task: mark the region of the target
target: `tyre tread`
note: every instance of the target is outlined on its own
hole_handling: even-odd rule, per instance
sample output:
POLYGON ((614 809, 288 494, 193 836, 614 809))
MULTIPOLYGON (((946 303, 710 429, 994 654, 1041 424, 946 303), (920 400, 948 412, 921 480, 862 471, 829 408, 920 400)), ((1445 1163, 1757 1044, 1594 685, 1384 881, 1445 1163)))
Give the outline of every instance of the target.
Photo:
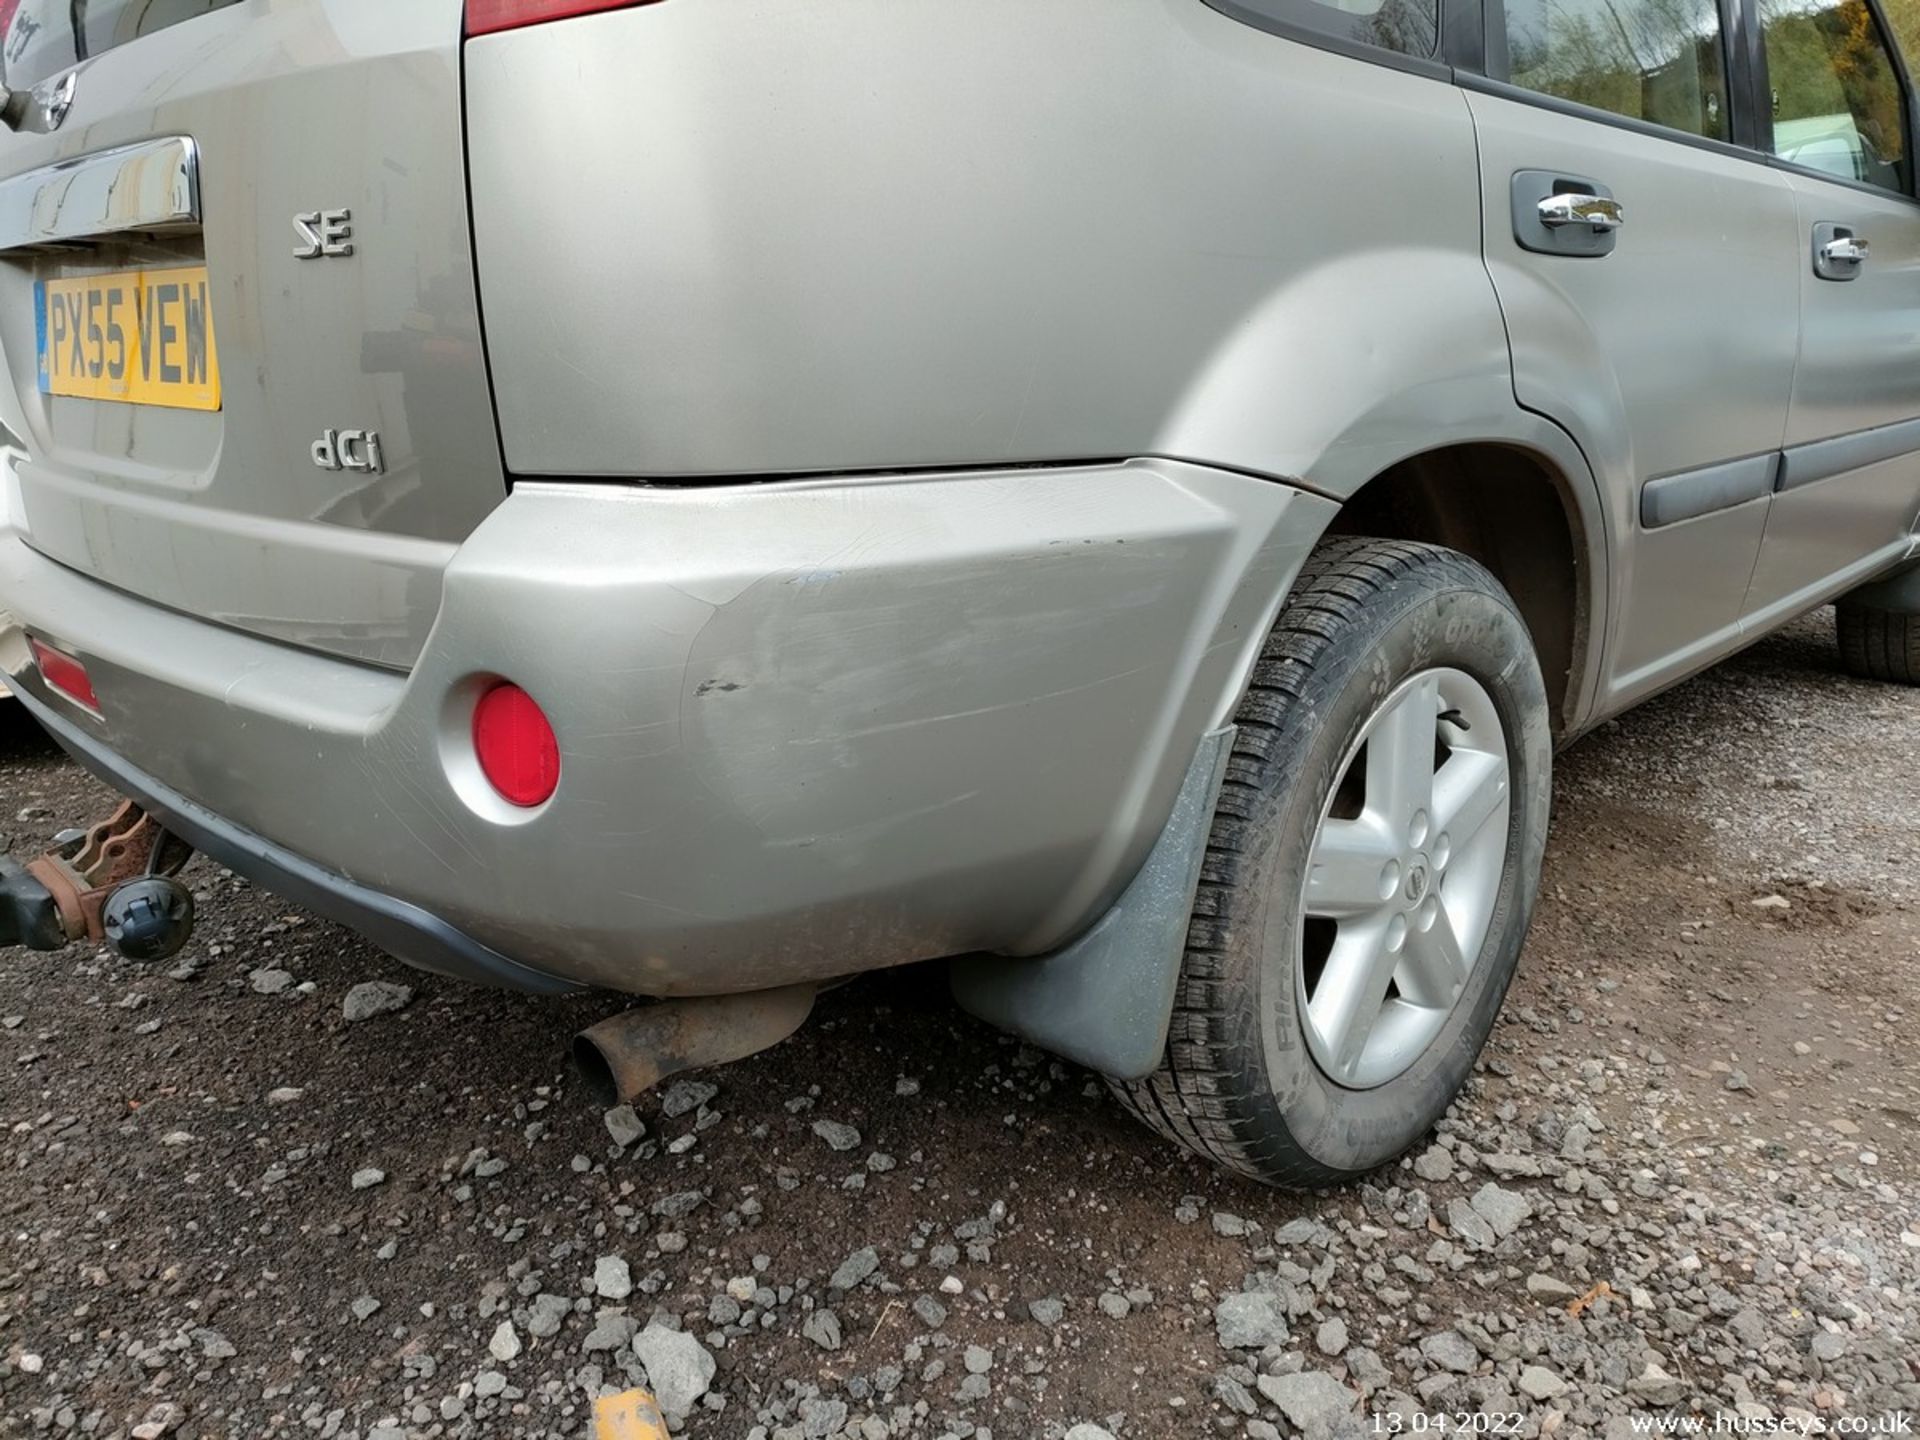
POLYGON ((1222 1167, 1269 1184, 1314 1188, 1346 1179, 1297 1147, 1257 1140, 1248 1116, 1252 1078, 1236 1055, 1249 1018, 1231 1004, 1224 981, 1226 947, 1235 922, 1257 908, 1249 886, 1255 858, 1249 805, 1261 794, 1279 761, 1271 751, 1287 711, 1304 696, 1324 659, 1364 609, 1418 568, 1478 569, 1456 552, 1417 542, 1342 537, 1326 540, 1305 563, 1253 670, 1250 686, 1236 716, 1236 734, 1191 917, 1164 1062, 1141 1081, 1108 1081, 1123 1106, 1153 1131, 1222 1167))
POLYGON ((1836 608, 1836 635, 1843 665, 1852 675, 1877 681, 1920 686, 1920 616, 1842 602, 1836 608))

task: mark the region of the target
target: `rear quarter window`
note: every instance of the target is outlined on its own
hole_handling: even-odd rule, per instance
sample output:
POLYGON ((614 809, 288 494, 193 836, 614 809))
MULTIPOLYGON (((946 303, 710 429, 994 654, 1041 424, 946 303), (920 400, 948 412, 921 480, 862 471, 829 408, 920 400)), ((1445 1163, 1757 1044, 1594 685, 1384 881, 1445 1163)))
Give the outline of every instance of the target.
POLYGON ((1727 139, 1727 76, 1719 13, 1715 0, 1505 0, 1504 11, 1511 81, 1523 88, 1630 118, 1709 138, 1727 139))
POLYGON ((1893 35, 1893 39, 1906 62, 1909 74, 1912 74, 1916 55, 1920 55, 1920 16, 1920 0, 1883 0, 1882 10, 1893 35))
POLYGON ((1909 152, 1907 102, 1887 38, 1865 0, 1761 0, 1759 10, 1771 92, 1771 140, 1774 153, 1805 168, 1900 193, 1911 191, 1912 163, 1909 152))

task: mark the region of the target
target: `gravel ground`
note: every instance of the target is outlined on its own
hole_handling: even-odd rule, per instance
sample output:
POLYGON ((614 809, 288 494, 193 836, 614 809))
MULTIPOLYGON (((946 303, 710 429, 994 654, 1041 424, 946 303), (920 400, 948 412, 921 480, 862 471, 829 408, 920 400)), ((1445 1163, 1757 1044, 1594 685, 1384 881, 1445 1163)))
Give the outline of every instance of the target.
MULTIPOLYGON (((618 1002, 507 997, 404 971, 353 937, 197 862, 202 928, 176 961, 146 969, 104 955, 0 953, 0 1435, 482 1437, 586 1434, 593 1396, 650 1382, 678 1431, 724 1437, 1123 1437, 1382 1434, 1445 1414, 1499 1434, 1628 1436, 1647 1414, 1774 1418, 1805 1426, 1920 1412, 1920 984, 1913 757, 1920 752, 1920 696, 1839 676, 1824 614, 1606 727, 1561 758, 1545 892, 1521 975, 1477 1077, 1431 1143, 1361 1187, 1316 1197, 1275 1193, 1216 1175, 1135 1129, 1092 1077, 956 1014, 934 966, 869 977, 824 997, 808 1027, 774 1051, 600 1115, 559 1064, 567 1035, 618 1002)), ((0 716, 0 831, 16 853, 98 813, 106 796, 16 715, 0 716)))

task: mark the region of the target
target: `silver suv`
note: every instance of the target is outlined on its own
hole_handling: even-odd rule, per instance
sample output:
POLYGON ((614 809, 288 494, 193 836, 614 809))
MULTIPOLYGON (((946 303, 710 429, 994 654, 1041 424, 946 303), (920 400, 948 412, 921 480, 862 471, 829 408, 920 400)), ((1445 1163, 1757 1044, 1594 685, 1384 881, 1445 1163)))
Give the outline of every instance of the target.
POLYGON ((593 985, 660 1000, 588 1032, 580 1055, 608 1095, 778 1038, 836 976, 944 956, 964 1007, 1104 1074, 1145 1121, 1219 1163, 1268 1181, 1324 1185, 1380 1165, 1422 1134, 1468 1075, 1514 972, 1539 880, 1553 747, 1814 606, 1836 600, 1849 665, 1909 684, 1920 674, 1920 214, 1913 166, 1914 96, 1881 0, 660 0, 4 1, 0 120, 0 418, 23 442, 4 467, 0 670, 64 746, 137 802, 112 843, 76 842, 13 877, 16 911, 51 894, 63 929, 158 954, 186 921, 173 869, 189 844, 429 969, 541 992, 593 985))

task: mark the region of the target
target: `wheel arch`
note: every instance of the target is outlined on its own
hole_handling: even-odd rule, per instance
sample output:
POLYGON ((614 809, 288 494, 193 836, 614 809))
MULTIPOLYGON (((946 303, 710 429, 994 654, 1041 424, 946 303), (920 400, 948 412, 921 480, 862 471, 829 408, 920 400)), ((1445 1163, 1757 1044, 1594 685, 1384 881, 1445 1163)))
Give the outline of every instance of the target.
POLYGON ((1486 565, 1516 598, 1540 651, 1552 698, 1555 735, 1564 740, 1592 722, 1625 516, 1596 479, 1616 472, 1621 427, 1599 424, 1619 407, 1602 399, 1569 408, 1584 428, 1575 432, 1518 401, 1510 338, 1477 245, 1470 255, 1439 244, 1397 248, 1390 264, 1376 251, 1328 258, 1270 296, 1203 367, 1159 431, 1157 453, 1273 477, 1332 499, 1344 506, 1331 531, 1437 543, 1461 550, 1486 565), (1523 542, 1547 543, 1565 573, 1558 575, 1523 542), (1573 436, 1597 432, 1597 454, 1573 436), (1356 519, 1384 527, 1362 532, 1356 519))
POLYGON ((1348 495, 1329 527, 1329 535, 1363 535, 1440 544, 1468 555, 1487 568, 1512 596, 1531 634, 1548 689, 1556 738, 1565 741, 1582 730, 1595 703, 1605 629, 1609 549, 1595 485, 1579 454, 1558 430, 1559 446, 1496 439, 1450 444, 1408 455, 1381 470, 1348 495))

